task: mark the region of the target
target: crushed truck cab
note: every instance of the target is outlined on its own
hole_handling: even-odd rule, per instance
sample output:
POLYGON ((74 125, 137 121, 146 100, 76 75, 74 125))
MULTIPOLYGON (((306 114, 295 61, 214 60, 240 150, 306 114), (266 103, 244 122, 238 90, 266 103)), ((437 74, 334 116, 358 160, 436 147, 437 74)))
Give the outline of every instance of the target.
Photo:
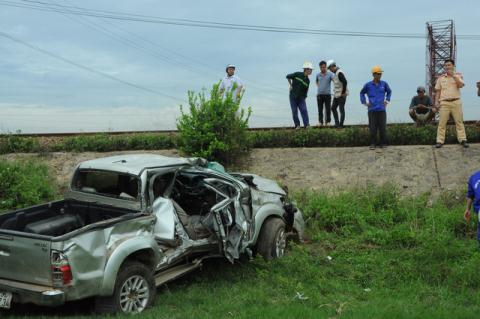
POLYGON ((34 303, 39 305, 56 306, 72 300, 95 297, 95 310, 100 313, 139 313, 153 304, 158 286, 181 276, 201 266, 203 259, 218 257, 225 258, 233 263, 243 254, 260 254, 266 259, 282 257, 289 237, 293 236, 302 241, 304 226, 302 214, 288 199, 286 192, 273 181, 251 174, 227 173, 220 164, 197 158, 177 158, 146 154, 107 157, 82 162, 76 168, 64 199, 11 212, 0 214, 0 308, 9 308, 12 303, 34 303))

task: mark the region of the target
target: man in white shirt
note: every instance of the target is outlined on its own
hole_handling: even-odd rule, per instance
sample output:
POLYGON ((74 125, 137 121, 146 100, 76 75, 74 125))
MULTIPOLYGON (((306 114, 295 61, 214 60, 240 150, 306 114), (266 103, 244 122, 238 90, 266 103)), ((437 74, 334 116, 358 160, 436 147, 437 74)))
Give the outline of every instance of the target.
POLYGON ((219 87, 219 92, 222 96, 225 92, 231 92, 232 94, 232 98, 236 101, 239 99, 242 93, 243 89, 243 83, 240 78, 235 75, 235 66, 231 64, 229 64, 226 68, 226 72, 227 74, 222 80, 219 87))

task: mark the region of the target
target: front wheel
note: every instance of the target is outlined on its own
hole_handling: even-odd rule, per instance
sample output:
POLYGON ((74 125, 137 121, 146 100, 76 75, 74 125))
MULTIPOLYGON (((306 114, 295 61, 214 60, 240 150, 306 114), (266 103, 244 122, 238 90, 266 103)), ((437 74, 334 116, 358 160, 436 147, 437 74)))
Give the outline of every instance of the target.
POLYGON ((265 221, 262 227, 261 232, 257 241, 256 247, 256 251, 261 255, 267 260, 271 260, 276 258, 280 258, 284 256, 287 244, 287 236, 285 230, 285 224, 283 220, 279 218, 270 218, 265 221))
POLYGON ((154 278, 151 270, 144 264, 137 262, 129 262, 122 266, 117 276, 113 295, 109 297, 97 297, 95 300, 95 309, 97 313, 117 313, 136 314, 142 312, 154 303, 156 292, 156 288, 154 278))

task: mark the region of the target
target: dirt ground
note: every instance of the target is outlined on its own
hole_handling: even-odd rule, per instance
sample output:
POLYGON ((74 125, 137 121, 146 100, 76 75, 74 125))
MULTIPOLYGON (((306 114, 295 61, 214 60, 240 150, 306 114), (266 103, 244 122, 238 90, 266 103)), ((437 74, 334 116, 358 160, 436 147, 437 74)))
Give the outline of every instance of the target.
MULTIPOLYGON (((377 185, 381 185, 389 182, 397 185, 402 192, 407 195, 446 190, 457 190, 465 187, 468 176, 476 170, 480 169, 480 144, 472 144, 469 149, 464 149, 457 145, 447 145, 440 149, 435 149, 431 146, 392 146, 385 149, 370 150, 366 147, 338 148, 297 148, 253 149, 242 170, 274 179, 287 186, 292 190, 312 189, 333 192, 354 187, 362 187, 370 183, 377 185)), ((38 155, 34 154, 14 154, 2 155, 2 159, 13 160, 28 157, 37 157, 45 161, 51 168, 61 189, 66 188, 70 175, 77 164, 82 161, 99 157, 131 153, 153 153, 168 156, 178 156, 178 152, 174 150, 160 150, 158 151, 145 151, 96 153, 92 152, 80 153, 67 153, 61 152, 38 155)))

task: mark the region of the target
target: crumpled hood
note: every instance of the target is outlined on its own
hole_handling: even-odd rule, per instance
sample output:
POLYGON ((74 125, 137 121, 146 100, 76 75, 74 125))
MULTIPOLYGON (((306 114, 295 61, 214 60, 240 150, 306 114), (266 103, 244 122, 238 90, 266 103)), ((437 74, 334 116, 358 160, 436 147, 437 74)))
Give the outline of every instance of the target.
POLYGON ((272 180, 253 174, 237 174, 243 177, 253 177, 252 181, 255 186, 252 186, 255 188, 261 191, 265 192, 278 194, 284 196, 286 195, 286 193, 278 184, 278 183, 272 180))

